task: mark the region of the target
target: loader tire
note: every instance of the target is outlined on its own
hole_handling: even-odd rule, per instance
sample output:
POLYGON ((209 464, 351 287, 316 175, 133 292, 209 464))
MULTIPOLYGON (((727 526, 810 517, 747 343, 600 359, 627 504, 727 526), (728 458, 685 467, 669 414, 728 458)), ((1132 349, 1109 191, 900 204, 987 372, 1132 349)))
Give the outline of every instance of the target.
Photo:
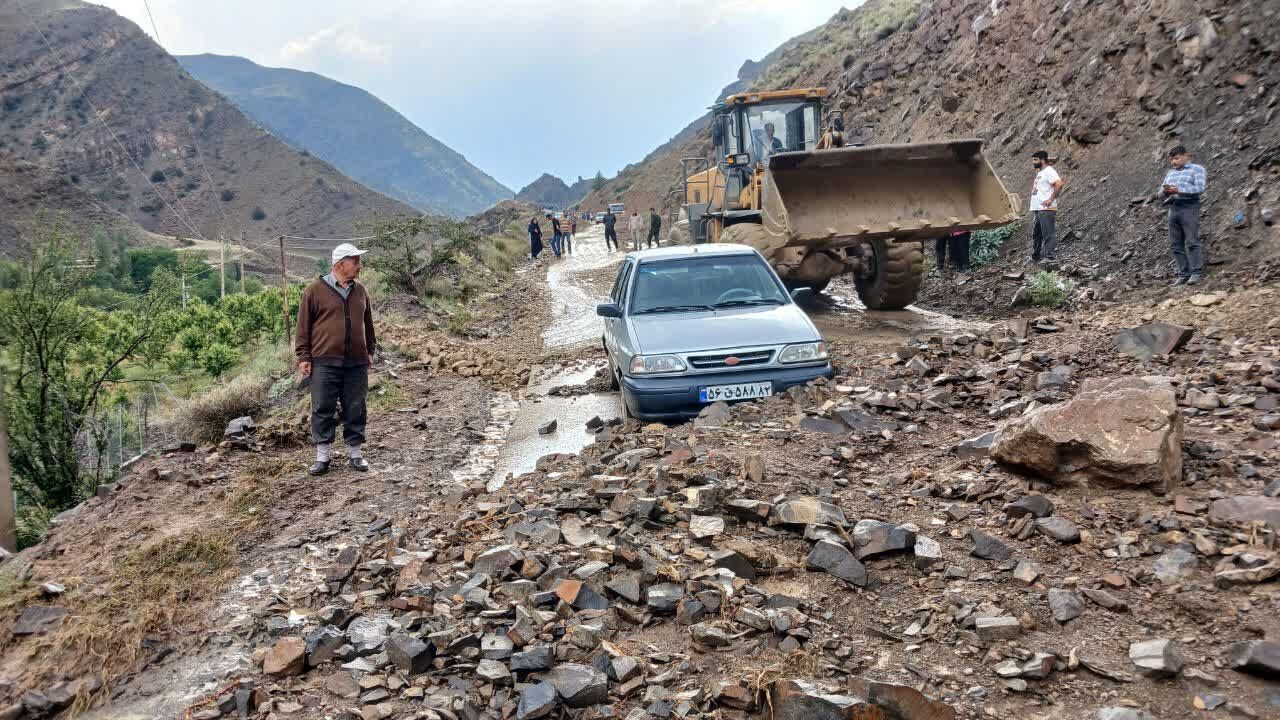
POLYGON ((885 240, 872 240, 871 245, 875 256, 874 270, 855 275, 858 294, 866 308, 872 310, 900 310, 915 302, 924 276, 922 243, 918 241, 892 242, 885 240))
POLYGON ((689 225, 688 219, 675 222, 669 232, 669 243, 672 245, 688 245, 692 244, 692 236, 689 225))
POLYGON ((755 223, 739 223, 723 229, 718 242, 722 243, 741 244, 755 248, 768 260, 774 249, 769 246, 771 238, 762 225, 755 223))

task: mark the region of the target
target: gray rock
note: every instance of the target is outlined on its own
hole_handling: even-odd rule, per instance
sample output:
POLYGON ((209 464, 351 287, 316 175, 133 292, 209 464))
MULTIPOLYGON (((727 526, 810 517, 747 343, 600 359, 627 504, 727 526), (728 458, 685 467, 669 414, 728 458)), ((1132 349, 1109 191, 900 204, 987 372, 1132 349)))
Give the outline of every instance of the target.
POLYGON ((62 607, 31 605, 24 610, 12 627, 11 632, 14 636, 25 636, 46 633, 60 628, 65 617, 69 613, 68 609, 62 607))
POLYGON ((971 550, 971 555, 982 559, 1001 561, 1009 559, 1012 554, 1012 550, 997 538, 977 529, 972 529, 969 534, 970 538, 974 544, 971 550))
POLYGON ((690 517, 689 526, 690 533, 697 539, 705 539, 714 537, 724 532, 725 526, 725 522, 722 516, 694 515, 690 517))
POLYGON ((998 640, 1018 638, 1024 631, 1021 624, 1016 617, 1002 616, 1000 617, 980 617, 975 619, 975 632, 979 638, 988 643, 998 640))
POLYGON ((1262 492, 1263 496, 1273 498, 1280 497, 1280 479, 1278 479, 1265 486, 1262 492))
POLYGON ((691 636, 694 642, 698 644, 710 647, 725 647, 729 645, 730 641, 728 634, 720 628, 708 623, 700 623, 690 627, 691 636))
POLYGON ((475 573, 480 573, 499 578, 503 575, 514 565, 524 559, 524 552, 511 545, 503 545, 489 550, 477 556, 474 561, 472 569, 475 573))
POLYGON ((360 616, 350 622, 347 629, 349 641, 359 656, 366 656, 380 652, 387 640, 389 626, 386 620, 364 616, 360 616))
POLYGON ((1228 647, 1226 654, 1228 665, 1235 670, 1259 676, 1280 679, 1280 642, 1267 640, 1254 640, 1235 643, 1228 647))
POLYGON ((1198 562, 1195 555, 1181 548, 1173 548, 1161 555, 1153 564, 1153 573, 1162 584, 1171 585, 1179 582, 1184 578, 1193 574, 1198 562))
POLYGON ((914 557, 917 568, 927 570, 941 564, 944 560, 942 547, 937 541, 922 535, 917 535, 913 548, 914 557))
POLYGON ((788 500, 774 507, 773 516, 778 523, 793 525, 805 525, 809 524, 832 525, 842 527, 848 524, 843 511, 837 506, 812 497, 801 497, 788 500))
POLYGON ((953 448, 953 452, 961 458, 972 459, 981 459, 988 456, 993 441, 996 434, 995 431, 990 431, 979 436, 965 440, 959 443, 953 448))
POLYGON ((1004 512, 1010 517, 1024 517, 1029 516, 1040 518, 1051 516, 1055 510, 1055 506, 1048 498, 1038 495, 1027 495, 1012 503, 1007 504, 1004 508, 1004 512))
POLYGON ((806 416, 800 422, 798 426, 800 429, 815 432, 834 435, 848 435, 851 429, 843 423, 835 420, 820 417, 806 416))
POLYGON ((1149 323, 1134 328, 1119 330, 1113 337, 1113 347, 1118 352, 1148 363, 1155 355, 1167 355, 1176 351, 1186 344, 1194 334, 1193 328, 1160 323, 1149 323))
POLYGON ((538 434, 543 435, 553 434, 557 429, 558 425, 558 421, 554 418, 539 425, 537 429, 538 434))
POLYGON ((482 637, 480 646, 481 652, 481 656, 486 659, 501 660, 506 660, 512 656, 514 648, 514 644, 512 640, 504 635, 489 635, 482 637))
POLYGON ((335 658, 339 650, 347 641, 345 634, 336 628, 328 625, 313 629, 305 635, 306 663, 308 667, 316 667, 335 658))
POLYGON ((844 546, 828 540, 824 540, 815 544, 811 552, 806 559, 806 566, 811 569, 821 570, 850 584, 860 587, 866 585, 866 569, 844 546))
POLYGON ((649 586, 646 591, 646 605, 655 612, 665 613, 674 611, 684 595, 684 589, 682 585, 666 583, 649 586))
POLYGON ((1019 561, 1013 572, 1013 578, 1025 585, 1030 585, 1034 583, 1041 573, 1039 568, 1034 562, 1024 560, 1019 561))
POLYGON ((1084 612, 1083 600, 1074 592, 1069 590, 1055 588, 1048 591, 1048 602, 1055 620, 1060 623, 1065 623, 1080 616, 1084 612))
POLYGON ((905 551, 914 547, 916 537, 914 532, 893 524, 865 518, 856 524, 852 534, 852 539, 857 549, 855 554, 859 560, 870 559, 893 553, 905 551))
POLYGON ((1051 516, 1038 519, 1034 522, 1037 531, 1062 543, 1076 543, 1080 541, 1080 531, 1077 526, 1064 518, 1057 516, 1051 516))
POLYGON ((686 626, 691 626, 701 622, 705 618, 707 611, 706 607, 702 602, 685 597, 677 606, 676 619, 677 623, 686 626))
POLYGON ((1156 717, 1145 711, 1138 709, 1116 706, 1110 706, 1099 709, 1095 716, 1095 720, 1157 720, 1156 717))
POLYGON ((510 684, 512 680, 510 670, 500 661, 489 659, 482 659, 478 664, 476 670, 478 676, 483 679, 491 683, 498 685, 503 685, 510 684))
POLYGON ((511 656, 510 667, 512 671, 537 672, 549 670, 555 665, 555 652, 552 646, 539 646, 515 653, 511 656))
POLYGON ((1227 522, 1246 523, 1256 521, 1261 521, 1274 530, 1280 531, 1280 497, 1250 496, 1235 496, 1216 500, 1210 505, 1209 518, 1227 522))
POLYGON ((643 673, 644 668, 640 661, 635 658, 628 656, 619 656, 611 659, 609 668, 609 672, 613 680, 620 683, 624 683, 643 673))
POLYGON ((579 708, 606 702, 608 697, 608 679, 604 673, 591 666, 572 663, 564 663, 555 667, 547 676, 547 680, 553 685, 568 707, 579 708))
POLYGON ((1122 611, 1127 609, 1127 603, 1121 598, 1105 590, 1097 589, 1086 589, 1080 590, 1087 598, 1100 606, 1109 610, 1122 611))
POLYGON ((641 600, 641 587, 638 578, 631 574, 619 574, 610 579, 606 584, 606 590, 631 603, 638 604, 641 600))
POLYGON ((726 402, 720 401, 703 408, 694 420, 694 427, 699 429, 708 428, 717 428, 722 427, 729 422, 731 415, 730 410, 726 402))
POLYGON ((1153 639, 1153 640, 1131 643, 1129 650, 1129 656, 1134 665, 1142 671, 1150 675, 1177 675, 1182 669, 1184 662, 1173 641, 1166 639, 1153 639))
POLYGON ((388 659, 406 674, 415 674, 423 672, 431 668, 431 662, 434 657, 434 646, 424 642, 405 633, 397 633, 387 640, 385 646, 388 659))
POLYGON ((244 416, 230 420, 224 430, 224 438, 240 439, 247 437, 257 427, 251 417, 244 416))
POLYGON ((535 720, 548 717, 552 714, 557 705, 557 692, 555 686, 549 682, 542 682, 525 687, 521 692, 516 714, 517 720, 535 720))
POLYGON ((721 550, 711 553, 710 558, 713 567, 726 569, 732 572, 738 577, 750 581, 757 578, 757 570, 747 557, 733 550, 721 550))

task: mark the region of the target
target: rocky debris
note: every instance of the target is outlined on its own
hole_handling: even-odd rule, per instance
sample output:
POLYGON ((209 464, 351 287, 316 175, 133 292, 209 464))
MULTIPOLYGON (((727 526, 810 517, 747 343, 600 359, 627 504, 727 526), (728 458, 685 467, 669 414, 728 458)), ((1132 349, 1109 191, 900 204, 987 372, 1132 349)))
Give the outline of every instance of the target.
POLYGON ((1242 672, 1275 679, 1280 679, 1280 642, 1267 640, 1252 640, 1233 644, 1227 648, 1226 655, 1227 664, 1231 668, 1242 672))
POLYGON ((815 544, 812 550, 806 559, 806 566, 812 569, 821 570, 852 585, 859 586, 864 586, 867 580, 866 569, 844 546, 829 540, 822 540, 815 544))
POLYGON ((1084 611, 1083 602, 1078 594, 1066 589, 1055 588, 1049 590, 1047 596, 1049 605, 1054 618, 1059 623, 1066 623, 1079 617, 1084 611))
POLYGON ((1008 422, 1000 429, 992 447, 992 458, 1055 482, 1089 481, 1108 486, 1150 486, 1161 494, 1173 488, 1182 477, 1182 420, 1173 389, 1167 383, 1139 378, 1127 378, 1116 380, 1085 379, 1075 399, 1064 403, 1048 405, 1008 422))
POLYGON ((970 439, 965 440, 954 446, 953 452, 962 458, 971 459, 981 459, 988 456, 996 434, 994 430, 970 439))
POLYGON ((248 438, 257 427, 252 418, 248 416, 244 416, 230 420, 227 424, 224 430, 224 438, 241 440, 248 438))
POLYGON ((914 547, 916 540, 916 532, 893 524, 865 518, 856 524, 852 533, 852 540, 857 549, 855 554, 859 560, 872 559, 894 553, 906 551, 914 547))
POLYGON ((534 720, 551 716, 558 704, 558 697, 556 687, 550 682, 539 682, 535 684, 525 686, 521 693, 516 713, 517 720, 534 720))
POLYGON ((1023 633, 1022 623, 1016 617, 1005 617, 980 617, 975 620, 974 625, 975 632, 982 641, 989 643, 999 640, 1015 639, 1023 633))
POLYGON ((573 708, 580 708, 604 702, 608 699, 608 679, 604 673, 591 666, 572 663, 564 663, 557 666, 547 675, 547 679, 554 687, 566 706, 573 708))
POLYGON ((277 676, 299 675, 305 670, 306 644, 303 638, 297 637, 286 637, 280 639, 263 658, 263 672, 268 675, 277 676))
POLYGON ((1149 713, 1140 709, 1115 706, 1110 706, 1099 709, 1093 720, 1157 720, 1157 718, 1149 713))
POLYGON ((1049 499, 1039 495, 1028 495, 1004 506, 1004 513, 1010 517, 1023 517, 1044 518, 1053 514, 1055 509, 1054 505, 1049 499))
POLYGON ((999 561, 1008 560, 1012 555, 1012 549, 997 538, 980 530, 974 529, 968 534, 973 544, 970 554, 975 557, 987 560, 999 561))
POLYGON ((719 535, 725 531, 725 523, 723 517, 718 516, 693 515, 690 520, 689 525, 690 532, 696 539, 708 539, 719 535))
POLYGON ((548 435, 556 432, 558 426, 558 422, 555 418, 542 423, 537 428, 538 435, 548 435))
POLYGON ((1033 523, 1038 532, 1062 543, 1076 543, 1080 541, 1081 537, 1079 528, 1074 524, 1064 518, 1057 516, 1039 518, 1033 523))
POLYGON ((930 699, 915 689, 899 685, 854 679, 849 690, 844 694, 802 680, 780 679, 769 687, 769 707, 774 720, 854 720, 858 718, 901 718, 905 720, 955 720, 955 710, 944 703, 930 699))
POLYGON ((1198 563, 1196 556, 1192 553, 1182 548, 1174 548, 1167 551, 1154 562, 1152 572, 1161 583, 1168 585, 1177 583, 1193 573, 1198 563))
POLYGON ((1215 520, 1239 523, 1262 522, 1274 530, 1280 531, 1280 497, 1246 496, 1235 496, 1216 500, 1210 506, 1209 517, 1215 520))
POLYGON ((64 607, 31 605, 25 608, 12 627, 10 632, 15 636, 26 636, 47 633, 59 629, 69 611, 64 607))
POLYGON ((410 675, 424 672, 430 669, 432 660, 434 656, 434 647, 419 639, 403 633, 398 633, 389 637, 385 644, 385 648, 388 659, 403 672, 410 675))
POLYGON ((784 501, 773 508, 772 519, 781 524, 796 525, 824 525, 842 527, 848 525, 843 511, 837 506, 814 497, 803 497, 784 501))
POLYGON ((1133 664, 1143 672, 1152 675, 1177 675, 1182 669, 1184 661, 1181 655, 1172 641, 1167 639, 1154 639, 1152 640, 1132 643, 1129 648, 1129 657, 1133 664))
POLYGON ((1185 346, 1195 333, 1193 328, 1161 323, 1148 323, 1137 327, 1118 331, 1113 337, 1114 348, 1117 352, 1134 357, 1144 362, 1150 362, 1154 356, 1170 355, 1185 346))

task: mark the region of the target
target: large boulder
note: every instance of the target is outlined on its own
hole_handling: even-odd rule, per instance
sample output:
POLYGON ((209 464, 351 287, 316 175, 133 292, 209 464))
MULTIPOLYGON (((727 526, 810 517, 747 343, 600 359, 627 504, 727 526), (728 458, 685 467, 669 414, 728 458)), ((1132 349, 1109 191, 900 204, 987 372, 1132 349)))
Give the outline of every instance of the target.
POLYGON ((1183 427, 1173 388, 1161 380, 1141 378, 1106 379, 1085 379, 1076 398, 1066 403, 1045 406, 1008 422, 997 431, 990 455, 1001 463, 1017 467, 1054 482, 1091 482, 1108 486, 1149 486, 1158 493, 1168 492, 1182 478, 1181 449, 1183 427))

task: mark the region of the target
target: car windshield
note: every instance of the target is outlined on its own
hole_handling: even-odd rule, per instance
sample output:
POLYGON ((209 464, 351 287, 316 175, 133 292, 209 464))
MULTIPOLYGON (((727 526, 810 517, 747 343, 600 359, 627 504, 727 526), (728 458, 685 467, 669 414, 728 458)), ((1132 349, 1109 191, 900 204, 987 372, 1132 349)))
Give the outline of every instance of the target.
POLYGON ((707 257, 689 257, 641 264, 635 274, 630 307, 631 314, 690 311, 761 305, 780 305, 788 302, 788 297, 760 258, 753 254, 707 257))
POLYGON ((786 102, 752 106, 745 113, 749 151, 754 161, 765 161, 774 153, 781 152, 813 150, 818 139, 817 104, 810 102, 786 102))

